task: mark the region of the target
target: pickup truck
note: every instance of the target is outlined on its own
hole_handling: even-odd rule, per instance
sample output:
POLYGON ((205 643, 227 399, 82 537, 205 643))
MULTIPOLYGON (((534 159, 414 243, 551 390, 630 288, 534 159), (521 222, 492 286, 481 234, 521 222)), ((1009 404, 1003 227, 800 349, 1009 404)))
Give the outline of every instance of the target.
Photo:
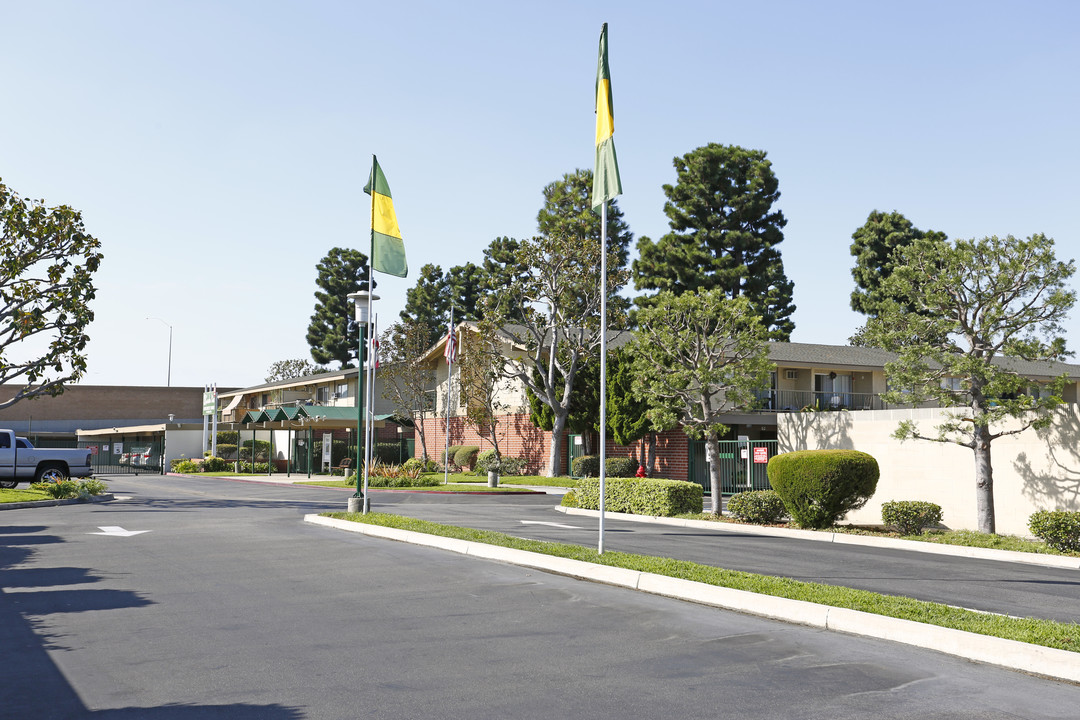
POLYGON ((12 430, 0 429, 0 488, 15 488, 19 482, 33 482, 50 481, 72 477, 86 477, 92 475, 91 454, 88 449, 70 449, 34 448, 26 438, 17 437, 12 430))

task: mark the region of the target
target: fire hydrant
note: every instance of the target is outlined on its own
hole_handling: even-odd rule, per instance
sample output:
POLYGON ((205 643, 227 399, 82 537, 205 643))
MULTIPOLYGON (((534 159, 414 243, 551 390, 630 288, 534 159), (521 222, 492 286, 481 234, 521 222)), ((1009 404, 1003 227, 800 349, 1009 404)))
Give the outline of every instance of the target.
POLYGON ((636 477, 641 478, 647 477, 647 473, 644 465, 640 465, 636 473, 636 477))

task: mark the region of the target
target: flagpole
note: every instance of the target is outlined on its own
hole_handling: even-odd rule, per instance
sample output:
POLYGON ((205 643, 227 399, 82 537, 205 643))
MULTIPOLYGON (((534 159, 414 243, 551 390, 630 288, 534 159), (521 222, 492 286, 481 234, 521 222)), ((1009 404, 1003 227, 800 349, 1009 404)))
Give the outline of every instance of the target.
MULTIPOLYGON (((452 368, 454 353, 451 351, 447 351, 448 370, 446 404, 445 411, 444 463, 444 485, 448 483, 448 472, 450 461, 448 454, 449 442, 449 414, 452 392, 452 368)), ((447 344, 453 343, 454 339, 454 327, 453 323, 454 311, 454 307, 451 303, 450 310, 450 322, 448 328, 447 344)))
POLYGON ((371 313, 371 306, 369 301, 369 317, 371 321, 370 330, 368 334, 368 341, 367 374, 365 380, 367 384, 366 405, 365 410, 366 414, 365 425, 366 430, 365 437, 366 458, 365 463, 365 486, 364 491, 366 496, 368 489, 368 479, 370 474, 368 470, 372 461, 375 435, 374 400, 374 387, 375 367, 377 363, 377 316, 371 313))
POLYGON ((600 448, 599 457, 600 461, 599 474, 600 491, 599 502, 599 530, 598 553, 603 555, 604 549, 606 465, 606 351, 607 311, 606 274, 607 214, 607 200, 601 206, 601 268, 600 273, 601 313, 600 394, 600 448))
MULTIPOLYGON (((375 169, 377 165, 377 158, 373 153, 371 180, 372 189, 371 200, 371 229, 369 245, 367 283, 368 287, 367 308, 367 319, 369 324, 372 318, 373 278, 374 241, 375 235, 375 191, 375 169)), ((358 443, 363 437, 364 447, 364 457, 362 505, 364 515, 370 510, 369 485, 369 449, 370 444, 367 440, 368 424, 365 419, 363 426, 358 428, 358 443)), ((365 344, 371 341, 366 338, 361 344, 360 355, 358 362, 358 391, 362 384, 366 385, 366 378, 364 377, 366 348, 365 344)), ((365 415, 366 406, 362 399, 363 391, 357 399, 358 413, 358 419, 365 415)), ((362 335, 368 335, 366 327, 361 329, 362 335)))

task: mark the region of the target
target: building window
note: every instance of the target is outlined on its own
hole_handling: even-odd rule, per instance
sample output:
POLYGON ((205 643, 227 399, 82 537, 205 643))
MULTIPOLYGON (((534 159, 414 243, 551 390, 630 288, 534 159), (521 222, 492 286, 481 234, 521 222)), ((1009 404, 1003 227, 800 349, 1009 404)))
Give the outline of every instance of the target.
POLYGON ((320 405, 324 405, 327 403, 329 396, 329 387, 319 387, 316 391, 316 404, 320 405))
POLYGON ((340 399, 349 398, 349 391, 348 383, 338 383, 335 387, 334 396, 340 399))

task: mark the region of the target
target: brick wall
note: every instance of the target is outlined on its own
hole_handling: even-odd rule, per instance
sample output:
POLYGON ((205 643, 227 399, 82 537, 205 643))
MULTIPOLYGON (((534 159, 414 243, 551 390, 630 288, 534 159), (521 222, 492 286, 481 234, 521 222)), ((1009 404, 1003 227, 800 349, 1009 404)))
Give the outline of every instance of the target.
MULTIPOLYGON (((528 414, 516 414, 502 417, 498 426, 500 451, 504 455, 526 459, 528 474, 540 474, 546 468, 551 448, 551 433, 533 426, 528 414)), ((429 418, 424 421, 425 436, 429 457, 438 461, 447 445, 478 445, 482 451, 492 447, 490 441, 480 436, 474 427, 466 423, 462 417, 451 417, 449 425, 449 442, 447 442, 445 418, 429 418)), ((560 466, 560 473, 566 466, 568 444, 564 437, 560 466)), ((417 456, 422 451, 418 440, 415 449, 417 456)))
MULTIPOLYGON (((652 477, 656 477, 677 480, 689 480, 689 437, 680 429, 658 433, 656 445, 656 469, 652 477)), ((605 449, 606 458, 633 456, 639 463, 644 464, 647 458, 647 448, 640 441, 631 446, 619 445, 609 437, 605 449)))

